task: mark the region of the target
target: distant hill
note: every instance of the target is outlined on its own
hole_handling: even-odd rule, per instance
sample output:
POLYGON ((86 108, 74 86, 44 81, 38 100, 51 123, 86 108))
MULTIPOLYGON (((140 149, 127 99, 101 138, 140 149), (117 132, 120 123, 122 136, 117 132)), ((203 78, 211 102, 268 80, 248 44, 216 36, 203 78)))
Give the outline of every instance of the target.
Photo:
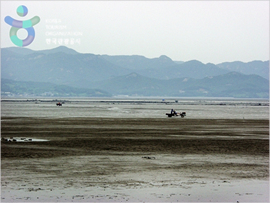
POLYGON ((236 61, 234 62, 227 62, 219 64, 217 64, 218 67, 223 69, 225 70, 234 71, 245 74, 256 74, 269 80, 269 61, 253 61, 246 63, 240 61, 236 61))
MULTIPOLYGON (((34 51, 30 49, 13 47, 1 49, 1 78, 21 82, 25 81, 49 83, 57 85, 63 85, 71 87, 90 89, 96 88, 105 90, 111 94, 144 95, 145 96, 216 96, 214 95, 224 96, 233 95, 233 97, 266 97, 269 84, 268 77, 269 79, 269 61, 253 61, 248 63, 238 62, 228 62, 215 65, 211 63, 205 64, 199 61, 195 60, 184 62, 176 62, 164 55, 157 58, 150 59, 143 56, 134 55, 130 56, 111 56, 107 55, 83 54, 66 47, 62 46, 56 48, 47 50, 34 51), (234 76, 230 76, 231 72, 235 72, 234 76), (222 85, 221 81, 224 81, 222 85)), ((79 91, 78 89, 73 91, 79 91)))
POLYGON ((135 71, 139 74, 148 77, 160 79, 172 79, 186 77, 198 79, 201 79, 208 76, 214 76, 227 73, 231 71, 225 70, 218 67, 213 64, 209 63, 208 64, 204 64, 201 62, 196 60, 192 60, 190 61, 184 62, 180 64, 176 64, 172 66, 166 67, 161 68, 163 69, 147 69, 135 71))
POLYGON ((94 87, 98 87, 107 91, 113 94, 114 95, 120 95, 139 96, 159 96, 164 94, 164 91, 166 96, 166 89, 165 85, 167 81, 158 79, 150 78, 143 76, 139 75, 136 73, 132 73, 127 75, 117 77, 107 80, 93 83, 92 86, 94 87))
POLYGON ((88 88, 82 81, 93 81, 102 80, 121 75, 130 73, 130 71, 126 70, 103 59, 100 56, 92 54, 68 54, 64 52, 56 52, 52 49, 53 53, 48 52, 44 53, 40 52, 34 52, 28 55, 23 55, 11 52, 8 50, 2 50, 1 69, 1 78, 23 81, 46 82, 56 83, 54 84, 72 85, 77 84, 78 86, 88 88))
POLYGON ((115 95, 144 96, 163 96, 192 97, 196 96, 211 97, 224 97, 247 98, 269 98, 269 82, 268 80, 256 75, 246 75, 235 72, 231 72, 223 75, 207 77, 202 79, 184 78, 180 78, 168 80, 163 80, 145 77, 134 73, 124 76, 122 76, 104 81, 94 83, 93 86, 110 92, 115 95))
POLYGON ((45 50, 40 50, 36 51, 26 48, 16 47, 4 48, 0 50, 5 51, 3 52, 7 51, 22 55, 27 55, 35 53, 44 54, 52 54, 62 52, 62 53, 71 54, 80 54, 74 50, 70 48, 68 48, 64 46, 59 46, 59 47, 51 49, 45 50))
POLYGON ((4 96, 34 96, 55 97, 109 97, 112 95, 102 90, 96 89, 76 88, 63 85, 56 85, 51 83, 33 82, 27 82, 17 81, 6 79, 1 79, 1 95, 4 96))
POLYGON ((174 61, 173 61, 168 57, 164 55, 163 55, 158 58, 156 58, 150 59, 143 56, 134 55, 130 56, 122 55, 124 56, 114 56, 102 55, 102 58, 111 62, 112 63, 117 65, 123 68, 126 68, 132 70, 136 70, 136 71, 140 70, 149 69, 153 69, 158 70, 162 68, 172 66, 176 64, 174 61))
POLYGON ((260 61, 256 61, 247 63, 237 62, 229 62, 216 65, 210 63, 204 64, 199 61, 195 60, 184 62, 174 62, 168 57, 163 55, 158 58, 149 59, 143 56, 134 55, 132 56, 113 56, 105 55, 83 54, 77 52, 72 49, 62 46, 56 48, 47 50, 35 51, 25 48, 20 48, 14 47, 1 49, 1 70, 2 78, 24 81, 35 81, 50 82, 58 84, 77 85, 84 88, 84 83, 90 81, 99 81, 135 72, 143 76, 159 79, 169 79, 187 77, 201 79, 208 76, 214 76, 234 71, 246 74, 256 74, 268 79, 269 75, 269 61, 264 62, 260 61))

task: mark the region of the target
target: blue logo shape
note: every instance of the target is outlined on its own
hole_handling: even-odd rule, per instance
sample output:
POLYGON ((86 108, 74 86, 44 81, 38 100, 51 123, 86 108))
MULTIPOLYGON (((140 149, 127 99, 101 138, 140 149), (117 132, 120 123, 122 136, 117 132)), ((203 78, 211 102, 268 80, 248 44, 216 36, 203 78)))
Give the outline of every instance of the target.
MULTIPOLYGON (((27 46, 32 43, 35 37, 35 31, 33 27, 35 25, 40 22, 40 18, 37 16, 34 17, 29 20, 22 21, 16 20, 9 16, 6 16, 4 20, 8 25, 12 26, 10 30, 10 38, 13 43, 18 46, 21 47, 27 46), (18 30, 22 28, 25 29, 27 31, 28 35, 24 40, 19 39, 17 35, 18 30)), ((17 8, 17 14, 22 17, 26 16, 28 12, 28 10, 26 6, 25 6, 22 5, 17 8)))

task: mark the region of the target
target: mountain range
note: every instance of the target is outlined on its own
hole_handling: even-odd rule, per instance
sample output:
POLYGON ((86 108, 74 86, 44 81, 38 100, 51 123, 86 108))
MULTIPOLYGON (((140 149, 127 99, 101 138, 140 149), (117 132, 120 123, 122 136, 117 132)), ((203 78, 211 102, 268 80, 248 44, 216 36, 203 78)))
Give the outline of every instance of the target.
POLYGON ((246 63, 238 61, 234 62, 226 62, 219 64, 214 64, 210 63, 204 64, 202 62, 195 60, 184 62, 174 61, 168 57, 163 55, 157 58, 150 59, 143 56, 135 55, 130 56, 126 55, 113 56, 105 55, 98 55, 87 53, 79 53, 72 49, 62 46, 48 50, 35 51, 30 49, 13 47, 1 49, 1 92, 23 92, 19 87, 21 82, 25 92, 33 92, 33 81, 34 83, 36 94, 41 94, 50 92, 54 95, 63 96, 106 96, 119 95, 142 96, 168 96, 183 97, 187 96, 224 97, 238 97, 269 98, 269 61, 253 61, 246 63), (64 86, 65 93, 59 94, 57 86, 64 86))
POLYGON ((67 86, 65 85, 56 85, 51 83, 41 82, 34 82, 16 81, 8 79, 3 79, 2 77, 1 82, 2 97, 3 96, 20 96, 33 97, 37 96, 42 97, 108 97, 112 96, 112 95, 105 91, 98 89, 79 88, 67 86))

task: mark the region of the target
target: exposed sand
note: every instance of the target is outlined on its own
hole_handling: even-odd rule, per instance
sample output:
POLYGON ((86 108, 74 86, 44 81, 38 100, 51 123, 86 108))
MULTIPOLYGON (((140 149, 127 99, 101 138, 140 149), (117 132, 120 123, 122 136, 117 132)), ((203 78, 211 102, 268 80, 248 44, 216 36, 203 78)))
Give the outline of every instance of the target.
POLYGON ((207 202, 211 201, 228 202, 269 202, 269 120, 225 119, 196 119, 166 118, 162 119, 146 118, 127 119, 117 118, 72 118, 50 119, 7 117, 2 117, 1 136, 7 138, 11 137, 41 139, 48 139, 48 142, 1 142, 2 167, 2 191, 1 200, 9 202, 21 202, 25 201, 40 202, 64 201, 71 202, 87 201, 98 202, 128 201, 191 202, 207 202))

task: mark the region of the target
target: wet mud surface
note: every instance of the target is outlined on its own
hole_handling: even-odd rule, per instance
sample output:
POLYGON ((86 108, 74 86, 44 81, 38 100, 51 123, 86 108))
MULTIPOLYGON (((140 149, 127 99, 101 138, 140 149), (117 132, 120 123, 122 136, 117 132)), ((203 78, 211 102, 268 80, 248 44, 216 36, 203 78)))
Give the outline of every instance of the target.
POLYGON ((1 142, 2 176, 2 201, 50 201, 97 201, 101 202, 126 201, 224 201, 256 201, 267 202, 269 198, 268 190, 269 170, 269 120, 235 119, 198 119, 164 118, 46 118, 17 117, 2 117, 1 128, 1 137, 44 139, 49 141, 37 142, 1 142))

